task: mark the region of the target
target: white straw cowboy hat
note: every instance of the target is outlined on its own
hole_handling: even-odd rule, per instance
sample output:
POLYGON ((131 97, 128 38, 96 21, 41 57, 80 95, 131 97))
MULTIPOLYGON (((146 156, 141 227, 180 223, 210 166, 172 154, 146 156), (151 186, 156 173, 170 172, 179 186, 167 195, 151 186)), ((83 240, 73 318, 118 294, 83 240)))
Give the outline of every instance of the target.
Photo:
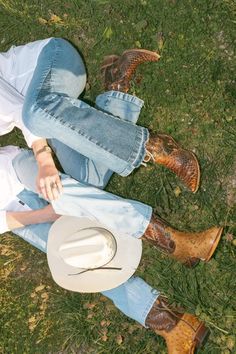
POLYGON ((47 257, 49 266, 54 280, 57 284, 66 289, 78 292, 99 292, 112 289, 123 283, 132 276, 139 264, 142 252, 142 244, 141 240, 136 238, 118 234, 110 231, 104 226, 97 222, 86 218, 82 218, 67 216, 62 216, 53 224, 49 232, 47 247, 47 257))

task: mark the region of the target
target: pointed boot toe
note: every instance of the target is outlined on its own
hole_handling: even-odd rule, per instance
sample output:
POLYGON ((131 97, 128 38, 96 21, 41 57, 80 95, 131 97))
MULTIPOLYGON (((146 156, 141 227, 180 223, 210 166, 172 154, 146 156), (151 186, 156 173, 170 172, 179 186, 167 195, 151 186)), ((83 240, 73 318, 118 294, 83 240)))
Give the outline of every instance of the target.
POLYGON ((172 257, 174 257, 189 267, 195 266, 200 260, 206 262, 210 260, 214 253, 217 247, 220 240, 223 229, 222 227, 213 227, 202 232, 189 233, 185 232, 180 232, 167 227, 172 235, 171 239, 175 242, 175 250, 172 257))
POLYGON ((214 253, 217 247, 222 235, 223 229, 223 227, 212 227, 212 228, 208 230, 208 233, 205 238, 206 238, 206 249, 205 256, 202 256, 204 257, 200 259, 204 261, 204 262, 208 262, 210 260, 214 253))
POLYGON ((151 160, 156 163, 164 166, 169 169, 177 175, 187 187, 189 189, 194 193, 196 193, 199 187, 200 177, 200 169, 198 161, 194 153, 188 150, 181 148, 175 141, 171 136, 163 134, 158 134, 150 138, 150 139, 146 146, 147 154, 144 162, 151 160))

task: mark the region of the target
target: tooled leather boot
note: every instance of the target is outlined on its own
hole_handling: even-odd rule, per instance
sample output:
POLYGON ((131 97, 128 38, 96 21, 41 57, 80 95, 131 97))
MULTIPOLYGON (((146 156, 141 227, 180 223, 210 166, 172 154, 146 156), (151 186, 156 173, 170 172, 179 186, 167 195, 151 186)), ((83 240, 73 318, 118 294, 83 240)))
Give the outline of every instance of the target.
POLYGON ((204 231, 194 233, 177 231, 171 227, 163 220, 153 215, 149 224, 143 236, 143 238, 149 241, 155 246, 159 248, 172 257, 189 267, 193 267, 201 261, 208 262, 212 256, 219 242, 223 229, 222 227, 213 227, 204 231))
POLYGON ((107 90, 112 90, 121 91, 127 93, 130 87, 130 81, 138 65, 139 65, 145 62, 154 62, 159 61, 160 57, 157 53, 148 50, 140 49, 131 49, 126 51, 120 56, 112 55, 105 57, 103 62, 101 66, 101 72, 103 76, 104 84, 104 88, 107 90))
POLYGON ((174 140, 171 136, 163 134, 157 134, 150 138, 146 145, 147 154, 143 162, 147 162, 151 160, 156 163, 163 165, 168 168, 176 174, 193 193, 194 193, 198 190, 200 178, 200 170, 198 162, 196 157, 191 151, 181 148, 174 140))
POLYGON ((200 321, 197 317, 191 314, 185 313, 181 313, 177 311, 172 309, 168 306, 166 301, 160 296, 159 296, 150 311, 145 321, 145 325, 151 329, 157 334, 162 336, 166 341, 167 346, 169 354, 193 354, 195 350, 202 345, 208 334, 209 330, 205 327, 204 323, 200 321))

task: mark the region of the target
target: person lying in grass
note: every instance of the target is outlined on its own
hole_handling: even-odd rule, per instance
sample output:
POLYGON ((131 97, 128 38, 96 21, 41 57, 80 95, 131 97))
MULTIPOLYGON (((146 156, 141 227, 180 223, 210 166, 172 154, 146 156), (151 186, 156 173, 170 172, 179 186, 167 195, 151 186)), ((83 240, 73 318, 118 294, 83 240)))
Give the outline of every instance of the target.
MULTIPOLYGON (((221 237, 222 227, 213 227, 202 232, 193 233, 177 231, 153 213, 152 208, 140 202, 119 197, 94 186, 77 181, 66 174, 60 174, 63 191, 55 200, 50 201, 37 193, 35 183, 38 173, 38 164, 32 152, 13 146, 8 146, 0 149, 0 172, 1 176, 0 211, 0 233, 11 230, 35 247, 48 254, 49 266, 53 276, 59 285, 74 291, 87 292, 94 292, 99 291, 112 300, 115 306, 128 316, 165 338, 169 353, 188 354, 193 353, 195 349, 201 345, 206 336, 208 331, 203 322, 193 315, 171 308, 159 290, 155 289, 149 285, 141 278, 133 275, 141 256, 140 240, 149 241, 168 255, 190 267, 201 261, 209 261, 213 254, 221 237), (130 273, 125 273, 126 265, 132 264, 130 273), (114 263, 116 259, 116 252, 120 254, 119 264, 114 263), (81 228, 83 232, 81 237, 74 232, 81 228), (93 240, 92 246, 87 244, 87 240, 93 240), (84 218, 89 221, 84 224, 84 218), (124 248, 121 253, 118 248, 124 248), (102 263, 96 260, 104 259, 102 263), (131 263, 134 257, 136 263, 131 263), (95 252, 94 247, 100 250, 95 252), (91 224, 93 231, 91 235, 91 224)), ((104 179, 99 182, 104 186, 108 178, 104 174, 104 179)))
POLYGON ((58 172, 51 154, 51 149, 53 149, 65 172, 77 180, 99 186, 101 181, 108 180, 113 171, 123 176, 127 176, 136 168, 148 161, 164 165, 178 175, 187 187, 194 193, 199 189, 200 171, 197 159, 193 153, 180 147, 171 136, 160 134, 150 136, 147 129, 136 124, 143 102, 138 98, 128 94, 131 79, 138 65, 147 62, 157 62, 160 57, 157 53, 143 49, 132 49, 124 52, 121 56, 111 55, 105 58, 102 64, 102 70, 105 92, 96 98, 96 108, 90 106, 78 98, 84 90, 86 82, 86 72, 84 63, 78 51, 66 40, 59 38, 49 38, 18 46, 13 46, 6 52, 0 54, 0 136, 9 132, 16 126, 21 129, 28 145, 33 149, 38 165, 38 175, 36 180, 38 191, 46 198, 53 200, 60 194, 62 187, 58 172), (81 164, 85 167, 80 169, 81 164))

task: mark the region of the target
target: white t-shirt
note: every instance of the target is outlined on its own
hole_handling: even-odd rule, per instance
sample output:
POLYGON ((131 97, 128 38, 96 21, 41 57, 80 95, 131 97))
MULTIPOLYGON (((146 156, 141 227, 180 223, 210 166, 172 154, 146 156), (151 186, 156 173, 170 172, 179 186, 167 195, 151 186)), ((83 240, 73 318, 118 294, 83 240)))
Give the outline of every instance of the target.
MULTIPOLYGON (((16 200, 16 197, 24 188, 23 184, 21 184, 16 174, 12 164, 13 159, 21 152, 20 148, 13 146, 0 147, 0 234, 8 230, 6 222, 6 211, 9 210, 8 206, 16 200)), ((19 208, 17 209, 14 208, 10 210, 19 210, 19 208)))
POLYGON ((34 135, 24 126, 22 119, 22 110, 24 99, 36 66, 38 58, 44 46, 49 42, 51 38, 37 41, 24 45, 15 47, 14 45, 6 52, 0 54, 0 136, 10 132, 15 126, 21 129, 27 143, 30 148, 33 142, 41 138, 34 135))

